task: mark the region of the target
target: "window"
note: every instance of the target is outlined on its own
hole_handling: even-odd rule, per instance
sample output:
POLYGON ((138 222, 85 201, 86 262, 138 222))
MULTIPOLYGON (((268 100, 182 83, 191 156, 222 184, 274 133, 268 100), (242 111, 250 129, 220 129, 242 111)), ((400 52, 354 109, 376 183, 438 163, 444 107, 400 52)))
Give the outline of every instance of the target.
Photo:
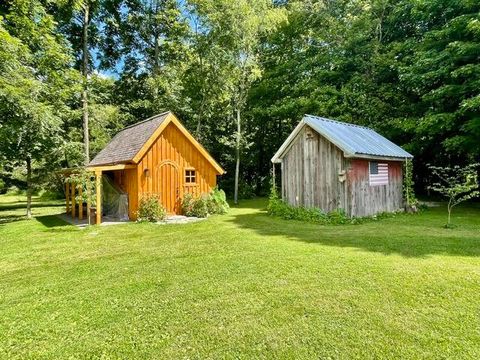
POLYGON ((189 170, 185 170, 185 183, 189 183, 191 184, 196 183, 196 171, 192 169, 187 169, 189 170))

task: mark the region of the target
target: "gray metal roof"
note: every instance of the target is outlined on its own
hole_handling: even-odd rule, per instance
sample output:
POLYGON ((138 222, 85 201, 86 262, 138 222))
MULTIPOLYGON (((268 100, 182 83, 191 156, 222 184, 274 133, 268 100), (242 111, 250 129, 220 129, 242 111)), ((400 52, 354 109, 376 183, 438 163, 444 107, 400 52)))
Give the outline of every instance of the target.
POLYGON ((414 158, 411 154, 373 130, 369 128, 352 124, 337 121, 321 117, 310 115, 305 115, 301 122, 275 155, 271 160, 275 162, 282 157, 289 144, 295 137, 291 135, 296 135, 305 124, 312 128, 342 150, 347 157, 378 157, 404 160, 414 158))
POLYGON ((124 163, 132 160, 142 147, 148 140, 167 117, 170 112, 165 112, 145 120, 132 125, 125 128, 115 135, 105 148, 101 150, 89 164, 89 166, 108 165, 113 164, 124 163))

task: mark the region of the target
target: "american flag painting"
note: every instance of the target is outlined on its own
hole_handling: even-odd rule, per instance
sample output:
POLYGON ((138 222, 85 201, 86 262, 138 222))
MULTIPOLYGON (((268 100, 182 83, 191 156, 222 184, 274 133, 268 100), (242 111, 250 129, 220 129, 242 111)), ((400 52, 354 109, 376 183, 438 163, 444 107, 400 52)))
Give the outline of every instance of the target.
POLYGON ((389 184, 388 183, 388 164, 386 163, 370 162, 369 165, 369 182, 370 186, 385 185, 389 184))

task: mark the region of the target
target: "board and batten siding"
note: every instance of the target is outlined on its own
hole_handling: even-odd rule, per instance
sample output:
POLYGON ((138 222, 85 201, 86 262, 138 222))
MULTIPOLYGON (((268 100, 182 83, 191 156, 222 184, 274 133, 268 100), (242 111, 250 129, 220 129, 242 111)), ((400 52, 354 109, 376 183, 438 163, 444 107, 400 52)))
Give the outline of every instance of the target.
POLYGON ((351 208, 350 212, 352 216, 361 217, 373 215, 382 212, 392 212, 397 211, 403 208, 403 184, 402 163, 398 161, 386 161, 380 160, 379 163, 388 163, 388 185, 369 185, 369 161, 362 159, 352 159, 350 162, 350 167, 347 173, 348 191, 350 198, 351 208))
POLYGON ((214 167, 173 123, 170 123, 162 132, 158 138, 151 146, 137 165, 138 202, 144 194, 160 194, 165 203, 164 206, 171 212, 180 213, 179 202, 185 193, 190 193, 194 196, 198 196, 204 193, 210 192, 216 185, 216 177, 217 173, 214 167), (196 172, 196 182, 192 184, 185 182, 185 169, 194 169, 196 172), (161 172, 161 167, 167 163, 173 170, 169 172, 165 171, 161 172), (145 175, 145 169, 149 169, 149 176, 145 175), (162 174, 169 174, 168 178, 162 178, 162 174), (169 191, 168 195, 160 193, 167 191, 169 191))
POLYGON ((403 182, 402 165, 401 161, 378 161, 382 163, 388 163, 389 180, 387 185, 370 186, 369 181, 369 160, 345 158, 343 151, 308 126, 305 126, 292 142, 282 159, 281 168, 282 197, 289 205, 319 208, 326 212, 343 209, 349 217, 360 217, 369 216, 381 212, 392 212, 401 209, 403 205, 402 182, 403 182))
POLYGON ((340 175, 345 171, 346 161, 341 150, 309 127, 305 126, 293 141, 282 160, 282 198, 288 203, 295 206, 316 207, 328 212, 338 209, 347 209, 348 201, 346 194, 346 189, 345 177, 340 175))
POLYGON ((130 220, 136 219, 136 213, 138 209, 138 197, 137 193, 138 189, 137 182, 137 175, 135 167, 134 169, 129 169, 118 171, 112 171, 113 175, 114 183, 128 195, 128 212, 130 220))

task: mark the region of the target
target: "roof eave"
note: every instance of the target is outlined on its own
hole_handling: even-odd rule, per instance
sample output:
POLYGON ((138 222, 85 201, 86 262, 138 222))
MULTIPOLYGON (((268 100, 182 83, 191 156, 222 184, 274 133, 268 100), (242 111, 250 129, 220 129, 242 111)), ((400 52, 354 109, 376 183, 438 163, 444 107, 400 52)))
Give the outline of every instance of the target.
POLYGON ((303 119, 302 119, 280 147, 271 159, 272 164, 273 163, 280 163, 282 159, 284 154, 289 147, 289 146, 301 130, 305 125, 305 123, 303 119))
POLYGON ((408 160, 413 159, 413 157, 410 153, 408 156, 402 157, 394 156, 376 155, 366 154, 356 153, 352 154, 344 153, 345 158, 353 158, 368 159, 375 160, 396 161, 404 161, 408 160))

